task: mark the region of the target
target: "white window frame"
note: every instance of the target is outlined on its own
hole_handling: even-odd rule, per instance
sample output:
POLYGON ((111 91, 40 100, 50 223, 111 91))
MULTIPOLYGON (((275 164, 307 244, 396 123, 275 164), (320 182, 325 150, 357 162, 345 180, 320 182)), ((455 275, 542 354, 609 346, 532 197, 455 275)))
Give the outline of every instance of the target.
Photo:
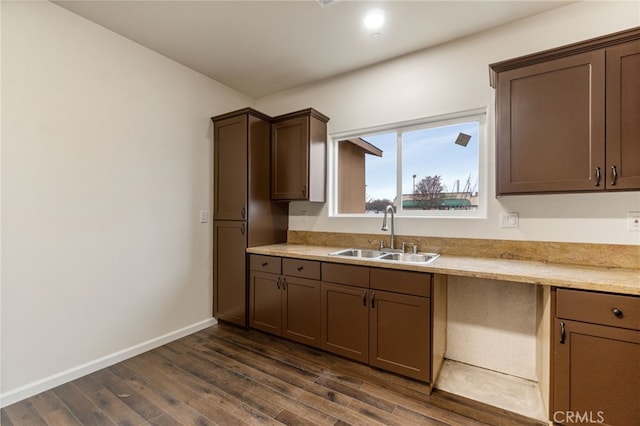
MULTIPOLYGON (((338 213, 338 152, 337 147, 338 141, 361 136, 381 133, 400 132, 459 124, 464 122, 477 121, 479 126, 478 133, 478 206, 478 210, 429 210, 425 211, 413 210, 403 210, 401 202, 397 207, 396 215, 401 217, 418 218, 474 218, 481 219, 487 217, 488 183, 487 126, 487 107, 469 110, 412 120, 394 123, 351 131, 330 134, 327 152, 328 158, 328 186, 329 190, 328 209, 330 217, 378 217, 373 215, 364 213, 338 213)), ((398 143, 397 147, 396 186, 396 196, 402 193, 402 144, 398 143)))

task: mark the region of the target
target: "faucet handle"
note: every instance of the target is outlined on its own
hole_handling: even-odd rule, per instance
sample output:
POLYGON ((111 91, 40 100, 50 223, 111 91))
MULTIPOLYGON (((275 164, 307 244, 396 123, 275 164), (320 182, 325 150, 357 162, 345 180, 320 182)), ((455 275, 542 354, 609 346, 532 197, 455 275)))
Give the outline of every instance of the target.
POLYGON ((406 252, 405 248, 407 246, 411 247, 411 253, 416 254, 418 251, 418 245, 413 243, 407 243, 403 242, 402 245, 402 252, 406 252))
POLYGON ((383 250, 385 248, 384 245, 384 241, 382 240, 380 240, 379 245, 379 250, 383 250))

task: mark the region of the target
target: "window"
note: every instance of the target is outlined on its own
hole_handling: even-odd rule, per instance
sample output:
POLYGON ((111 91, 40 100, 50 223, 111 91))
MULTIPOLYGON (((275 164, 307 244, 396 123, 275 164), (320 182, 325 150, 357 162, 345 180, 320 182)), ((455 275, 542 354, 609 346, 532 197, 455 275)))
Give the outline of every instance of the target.
POLYGON ((356 214, 365 215, 381 213, 388 204, 394 205, 397 214, 408 216, 478 216, 482 206, 480 194, 481 180, 480 157, 485 117, 484 109, 456 114, 420 120, 347 134, 333 135, 334 175, 334 214, 356 214))

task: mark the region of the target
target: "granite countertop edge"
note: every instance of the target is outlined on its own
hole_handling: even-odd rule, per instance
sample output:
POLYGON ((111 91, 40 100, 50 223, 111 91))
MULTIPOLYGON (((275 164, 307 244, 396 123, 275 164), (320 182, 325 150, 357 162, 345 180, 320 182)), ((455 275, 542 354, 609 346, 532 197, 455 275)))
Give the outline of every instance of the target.
POLYGON ((640 295, 640 269, 556 264, 533 261, 442 255, 429 264, 424 264, 332 256, 328 253, 344 248, 312 245, 283 243, 248 248, 246 253, 347 264, 422 272, 447 275, 509 281, 555 287, 598 291, 630 295, 640 295))

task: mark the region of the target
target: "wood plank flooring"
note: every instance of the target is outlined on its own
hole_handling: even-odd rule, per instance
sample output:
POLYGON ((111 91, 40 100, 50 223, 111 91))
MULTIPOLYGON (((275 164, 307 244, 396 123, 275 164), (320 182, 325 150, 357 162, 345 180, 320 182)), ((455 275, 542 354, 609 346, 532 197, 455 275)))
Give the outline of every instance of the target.
POLYGON ((450 425, 455 426, 540 424, 534 421, 474 402, 436 391, 429 395, 425 385, 320 351, 257 332, 219 323, 207 329, 1 409, 0 425, 4 426, 19 425, 250 425, 258 424, 273 425, 450 425))

